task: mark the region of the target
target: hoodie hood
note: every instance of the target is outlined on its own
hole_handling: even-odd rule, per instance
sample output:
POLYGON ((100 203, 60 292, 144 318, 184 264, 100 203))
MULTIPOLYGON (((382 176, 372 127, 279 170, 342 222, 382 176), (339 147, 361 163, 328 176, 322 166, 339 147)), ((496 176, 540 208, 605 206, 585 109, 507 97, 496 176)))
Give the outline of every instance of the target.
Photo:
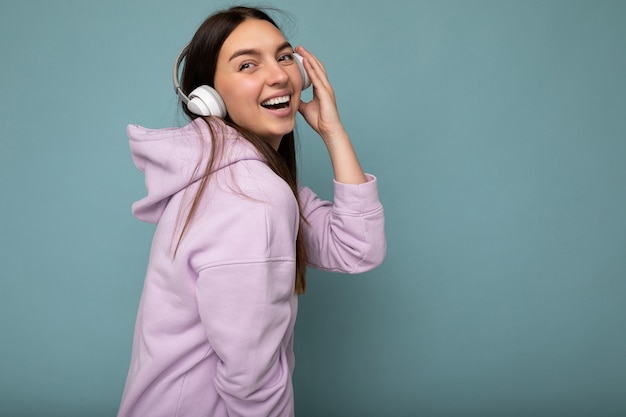
MULTIPOLYGON (((132 205, 132 212, 140 220, 151 223, 158 222, 171 196, 186 188, 190 184, 202 178, 211 149, 212 139, 210 131, 204 119, 198 118, 185 126, 177 128, 149 129, 138 125, 128 125, 127 129, 132 157, 137 168, 144 173, 147 195, 132 205)), ((221 154, 214 163, 213 172, 242 160, 264 160, 257 150, 234 129, 222 123, 212 122, 216 131, 222 133, 223 147, 221 154)))

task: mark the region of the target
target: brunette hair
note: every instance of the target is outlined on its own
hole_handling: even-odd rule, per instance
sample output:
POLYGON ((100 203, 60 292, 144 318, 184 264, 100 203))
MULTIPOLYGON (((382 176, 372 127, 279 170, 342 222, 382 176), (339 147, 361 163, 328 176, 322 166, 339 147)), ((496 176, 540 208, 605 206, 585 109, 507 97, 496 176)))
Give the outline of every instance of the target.
MULTIPOLYGON (((186 94, 201 85, 214 86, 214 81, 218 56, 223 43, 238 25, 249 19, 255 19, 267 21, 280 30, 274 20, 265 12, 256 8, 238 6, 213 13, 201 24, 189 44, 181 77, 181 90, 186 94)), ((268 166, 289 185, 296 199, 300 211, 301 221, 306 222, 301 209, 298 192, 296 154, 294 131, 290 132, 283 137, 277 151, 259 137, 235 124, 228 115, 223 119, 224 123, 239 131, 242 137, 253 145, 264 159, 268 166)), ((175 255, 184 235, 196 212, 216 159, 220 156, 223 144, 217 128, 218 123, 211 121, 210 117, 205 119, 212 137, 212 144, 199 188, 194 197, 178 239, 174 255, 175 255)), ((296 240, 296 263, 295 294, 303 294, 306 288, 306 267, 307 259, 304 241, 300 226, 296 240)), ((199 117, 189 111, 182 102, 182 110, 192 119, 199 117)), ((195 170, 201 166, 200 162, 195 170)))

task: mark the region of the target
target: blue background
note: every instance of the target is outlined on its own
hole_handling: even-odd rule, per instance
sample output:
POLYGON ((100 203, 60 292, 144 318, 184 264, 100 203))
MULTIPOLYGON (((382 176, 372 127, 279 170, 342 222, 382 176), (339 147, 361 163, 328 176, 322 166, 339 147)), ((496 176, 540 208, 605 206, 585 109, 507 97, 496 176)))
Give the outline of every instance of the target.
MULTIPOLYGON (((294 16, 281 20, 292 43, 305 45, 324 61, 336 91, 340 112, 366 170, 377 175, 387 220, 388 256, 381 268, 355 277, 310 271, 308 293, 303 297, 297 326, 295 383, 297 416, 626 416, 626 1, 552 1, 278 0, 271 3, 294 16)), ((131 217, 130 204, 144 195, 143 178, 130 159, 124 127, 130 122, 160 128, 183 123, 170 80, 173 59, 204 18, 228 2, 144 0, 82 1, 2 0, 0 10, 0 414, 4 416, 114 416, 127 372, 133 328, 153 227, 131 217)), ((299 118, 301 179, 325 198, 332 198, 332 172, 323 144, 299 118)))

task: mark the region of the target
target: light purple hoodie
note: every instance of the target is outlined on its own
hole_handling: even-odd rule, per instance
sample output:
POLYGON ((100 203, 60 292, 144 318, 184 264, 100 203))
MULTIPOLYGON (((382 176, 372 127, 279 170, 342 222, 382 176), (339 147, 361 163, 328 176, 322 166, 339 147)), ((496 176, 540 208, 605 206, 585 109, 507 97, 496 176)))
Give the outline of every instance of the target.
MULTIPOLYGON (((127 129, 134 162, 144 174, 148 195, 133 205, 133 213, 141 220, 157 224, 136 323, 130 367, 118 416, 158 417, 163 416, 292 416, 294 411, 291 375, 294 367, 293 332, 297 309, 297 297, 294 293, 295 267, 295 240, 300 221, 297 203, 288 185, 269 168, 255 149, 233 129, 219 123, 217 128, 224 131, 224 150, 205 190, 196 215, 182 240, 175 258, 172 254, 204 168, 196 169, 201 154, 207 155, 211 145, 210 134, 205 122, 200 118, 183 127, 154 130, 131 124, 127 129)), ((379 265, 385 256, 384 218, 375 178, 368 174, 368 183, 358 185, 334 184, 334 205, 320 199, 306 186, 299 189, 303 213, 309 224, 302 223, 310 267, 350 273, 367 271, 379 265)))

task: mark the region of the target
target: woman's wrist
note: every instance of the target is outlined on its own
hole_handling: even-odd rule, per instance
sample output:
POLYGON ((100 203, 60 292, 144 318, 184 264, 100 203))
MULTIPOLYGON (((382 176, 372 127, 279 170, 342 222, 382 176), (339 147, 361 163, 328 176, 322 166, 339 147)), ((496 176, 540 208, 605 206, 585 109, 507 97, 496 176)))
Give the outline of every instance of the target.
POLYGON ((348 135, 344 132, 324 139, 331 161, 333 167, 335 180, 342 183, 349 184, 360 184, 368 181, 361 167, 348 135))

